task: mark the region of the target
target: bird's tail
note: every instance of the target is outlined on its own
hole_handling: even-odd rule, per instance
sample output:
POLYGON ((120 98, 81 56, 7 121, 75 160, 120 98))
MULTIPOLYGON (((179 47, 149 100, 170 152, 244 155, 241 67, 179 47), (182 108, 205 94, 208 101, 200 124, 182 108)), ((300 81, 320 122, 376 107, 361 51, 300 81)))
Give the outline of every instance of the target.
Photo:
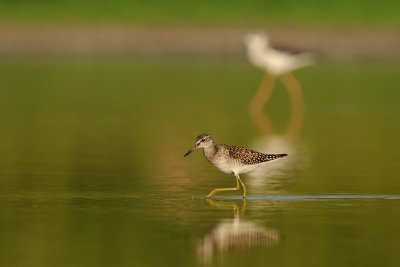
POLYGON ((315 56, 313 54, 305 52, 306 53, 303 53, 298 55, 297 54, 296 69, 299 68, 315 64, 315 56))
POLYGON ((267 161, 276 160, 274 159, 282 158, 288 156, 288 154, 266 154, 266 161, 267 161))

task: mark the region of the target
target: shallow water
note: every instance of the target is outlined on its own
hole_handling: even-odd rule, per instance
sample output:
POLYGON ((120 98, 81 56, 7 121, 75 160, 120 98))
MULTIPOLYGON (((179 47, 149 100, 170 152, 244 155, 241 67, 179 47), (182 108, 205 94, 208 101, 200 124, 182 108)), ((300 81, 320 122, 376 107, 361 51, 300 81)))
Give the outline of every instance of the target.
POLYGON ((0 66, 3 75, 0 93, 0 146, 2 150, 0 171, 0 266, 244 266, 398 266, 400 262, 400 201, 399 128, 400 108, 398 86, 399 66, 392 63, 324 65, 303 70, 296 74, 304 89, 305 116, 303 121, 291 115, 285 88, 280 84, 276 87, 261 120, 253 122, 247 113, 247 105, 261 81, 262 74, 243 62, 155 62, 99 61, 93 62, 34 61, 30 62, 2 62, 0 66), (212 188, 234 186, 234 179, 219 172, 206 162, 199 151, 183 159, 183 154, 192 146, 195 136, 203 132, 211 132, 217 142, 248 146, 262 151, 288 153, 288 157, 242 177, 250 194, 247 200, 242 199, 239 192, 218 195, 212 201, 204 198, 212 188))

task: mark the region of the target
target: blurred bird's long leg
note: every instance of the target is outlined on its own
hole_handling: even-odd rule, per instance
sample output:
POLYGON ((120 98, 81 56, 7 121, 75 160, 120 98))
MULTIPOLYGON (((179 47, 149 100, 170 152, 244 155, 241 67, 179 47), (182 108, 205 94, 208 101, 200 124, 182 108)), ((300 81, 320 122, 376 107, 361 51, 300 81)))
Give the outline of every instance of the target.
POLYGON ((271 123, 268 117, 263 114, 262 110, 265 104, 270 98, 273 91, 274 85, 276 80, 275 76, 271 74, 265 73, 262 82, 259 87, 256 93, 250 102, 248 109, 250 116, 262 135, 268 135, 272 130, 271 123))
POLYGON ((269 136, 274 130, 272 126, 272 124, 268 116, 262 112, 257 113, 251 114, 251 117, 257 129, 262 136, 269 136))
POLYGON ((300 82, 290 73, 286 73, 281 76, 282 82, 286 87, 291 105, 292 110, 291 115, 286 132, 287 137, 295 141, 299 134, 303 123, 304 113, 304 102, 303 91, 300 82))
POLYGON ((240 178, 238 174, 237 178, 242 186, 243 188, 243 196, 244 200, 246 197, 246 193, 247 191, 246 187, 240 178))
POLYGON ((236 179, 236 187, 234 188, 216 188, 211 191, 206 197, 206 198, 210 198, 211 197, 218 192, 227 191, 235 191, 240 189, 239 180, 237 176, 236 179))
POLYGON ((264 105, 269 99, 272 93, 276 78, 275 76, 271 74, 265 73, 265 74, 261 83, 256 93, 250 102, 249 107, 249 111, 251 114, 261 112, 264 105))

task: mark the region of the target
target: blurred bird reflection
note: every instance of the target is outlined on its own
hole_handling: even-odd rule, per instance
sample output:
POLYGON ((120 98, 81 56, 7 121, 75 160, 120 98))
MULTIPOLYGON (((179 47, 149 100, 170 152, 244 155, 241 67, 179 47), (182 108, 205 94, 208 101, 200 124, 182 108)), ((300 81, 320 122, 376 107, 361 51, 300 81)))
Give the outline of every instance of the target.
POLYGON ((206 233, 202 239, 197 242, 196 247, 198 263, 205 265, 211 264, 215 258, 219 255, 227 254, 243 250, 251 250, 252 248, 263 247, 273 247, 279 244, 281 238, 279 232, 275 229, 263 227, 253 222, 243 219, 245 208, 246 210, 246 200, 243 200, 241 205, 236 202, 218 201, 207 199, 208 203, 212 206, 219 209, 232 209, 234 213, 234 217, 232 218, 221 220, 210 232, 206 233))

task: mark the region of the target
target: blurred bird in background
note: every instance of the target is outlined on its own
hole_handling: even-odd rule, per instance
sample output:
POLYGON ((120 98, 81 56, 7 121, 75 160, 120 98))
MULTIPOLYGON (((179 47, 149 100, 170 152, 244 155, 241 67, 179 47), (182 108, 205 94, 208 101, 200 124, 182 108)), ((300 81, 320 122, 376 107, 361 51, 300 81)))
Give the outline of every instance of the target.
POLYGON ((295 70, 307 66, 313 63, 312 55, 308 53, 291 54, 287 52, 275 49, 271 45, 269 39, 266 34, 247 34, 244 39, 247 50, 247 55, 250 62, 257 67, 265 71, 265 75, 259 88, 249 105, 249 114, 255 122, 259 117, 265 104, 270 98, 277 79, 280 79, 287 90, 293 110, 296 110, 298 117, 303 117, 304 109, 302 89, 300 84, 293 74, 290 74, 295 70))
MULTIPOLYGON (((258 130, 261 136, 255 140, 252 146, 258 150, 270 153, 281 150, 290 151, 291 159, 287 158, 279 162, 274 162, 269 165, 254 171, 249 175, 253 177, 251 185, 260 187, 260 184, 266 182, 264 178, 275 178, 286 176, 292 170, 300 166, 299 161, 305 160, 304 151, 300 153, 304 155, 300 159, 296 142, 301 131, 304 115, 304 99, 301 84, 292 73, 293 71, 307 66, 313 64, 313 56, 309 53, 291 53, 272 47, 272 46, 266 34, 249 34, 245 36, 244 41, 247 48, 247 55, 250 62, 257 67, 266 72, 256 93, 250 102, 248 108, 249 114, 258 130), (268 115, 263 113, 263 108, 270 98, 277 80, 281 81, 287 91, 289 99, 291 110, 290 116, 284 133, 280 134, 276 133, 268 115)), ((275 179, 268 179, 267 183, 275 183, 275 179)))

